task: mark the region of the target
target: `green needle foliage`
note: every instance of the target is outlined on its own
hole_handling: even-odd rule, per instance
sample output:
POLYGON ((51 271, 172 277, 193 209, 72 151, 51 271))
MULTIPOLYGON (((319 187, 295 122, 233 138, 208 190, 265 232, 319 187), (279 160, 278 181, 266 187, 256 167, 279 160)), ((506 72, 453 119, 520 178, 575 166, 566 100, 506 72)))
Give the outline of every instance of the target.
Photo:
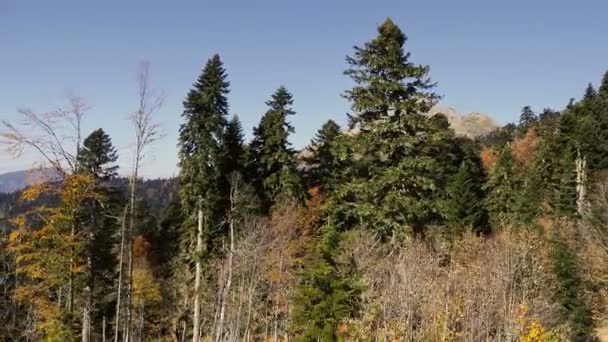
POLYGON ((285 87, 281 85, 266 104, 269 108, 262 117, 260 123, 254 130, 254 136, 250 146, 250 167, 251 177, 262 202, 263 210, 266 211, 279 200, 289 198, 302 201, 304 197, 301 177, 296 168, 295 152, 288 140, 289 135, 294 132, 294 127, 288 122, 288 117, 296 113, 292 108, 293 102, 293 96, 285 87))

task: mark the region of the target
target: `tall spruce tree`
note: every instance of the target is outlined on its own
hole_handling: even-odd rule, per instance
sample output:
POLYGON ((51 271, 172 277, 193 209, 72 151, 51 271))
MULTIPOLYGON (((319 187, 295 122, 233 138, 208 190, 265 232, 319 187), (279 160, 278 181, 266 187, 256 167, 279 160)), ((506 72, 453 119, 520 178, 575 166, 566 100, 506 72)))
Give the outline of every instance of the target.
POLYGON ((488 231, 488 219, 483 200, 483 192, 480 183, 475 179, 480 172, 478 165, 474 165, 471 161, 465 160, 461 164, 456 174, 455 174, 447 188, 448 196, 446 212, 447 222, 454 234, 459 235, 467 230, 479 233, 488 231))
POLYGON ((405 114, 417 114, 426 113, 439 97, 431 91, 434 85, 428 77, 429 66, 413 64, 410 60, 410 53, 403 50, 407 37, 391 19, 387 19, 378 28, 378 34, 376 38, 360 47, 355 46, 353 55, 346 58, 350 67, 345 72, 356 84, 353 88, 344 92, 344 97, 351 101, 353 110, 355 114, 350 116, 353 124, 364 124, 386 119, 390 116, 399 117, 405 114))
POLYGON ((335 149, 340 162, 340 181, 332 191, 327 201, 325 224, 322 229, 323 238, 320 244, 321 256, 301 279, 294 305, 294 322, 307 322, 298 333, 304 340, 319 339, 330 341, 337 339, 336 330, 341 321, 358 315, 359 293, 350 284, 357 284, 356 269, 343 273, 334 253, 345 231, 357 227, 369 228, 377 232, 380 237, 387 238, 405 228, 422 234, 426 225, 440 221, 443 216, 442 210, 449 170, 455 166, 455 156, 451 151, 455 140, 444 116, 429 120, 425 115, 438 97, 432 91, 433 85, 428 78, 428 67, 409 62, 409 53, 404 52, 405 34, 388 18, 378 29, 378 36, 361 48, 356 46, 354 56, 346 58, 351 67, 345 72, 354 80, 355 86, 343 95, 351 101, 354 114, 350 115, 351 125, 358 127, 354 135, 341 135, 335 149))
POLYGON ((334 222, 344 229, 357 225, 363 224, 378 231, 381 236, 387 237, 397 229, 408 229, 420 234, 426 225, 440 222, 443 216, 441 201, 445 196, 445 186, 451 173, 455 172, 458 164, 450 151, 455 143, 453 133, 448 127, 447 119, 441 115, 430 119, 425 115, 438 97, 432 90, 434 85, 428 78, 429 67, 412 63, 409 59, 410 54, 404 50, 406 35, 388 18, 378 29, 378 36, 362 47, 355 47, 354 56, 346 58, 350 68, 345 72, 356 83, 353 88, 346 91, 344 96, 351 101, 353 113, 350 120, 359 128, 358 133, 341 140, 340 158, 348 160, 341 176, 346 181, 338 186, 332 199, 332 210, 337 216, 334 222))
POLYGON ((288 140, 289 134, 293 133, 294 129, 288 121, 288 116, 296 114, 292 108, 293 102, 293 97, 285 87, 281 85, 266 104, 269 108, 262 117, 260 123, 254 130, 254 136, 250 146, 250 161, 253 183, 260 197, 265 211, 282 198, 303 199, 302 181, 296 167, 295 153, 288 140))
POLYGON ((515 174, 515 162, 511 153, 509 145, 505 145, 500 152, 499 156, 489 173, 488 180, 485 186, 487 194, 486 204, 493 226, 499 226, 504 222, 512 222, 514 218, 513 215, 516 209, 517 192, 519 188, 519 180, 515 174))
POLYGON ((180 126, 179 137, 180 192, 183 210, 184 224, 183 240, 187 241, 186 246, 196 243, 196 250, 190 253, 190 262, 194 261, 196 268, 194 277, 193 332, 193 341, 198 341, 200 332, 200 288, 202 273, 202 261, 210 251, 210 243, 217 234, 225 210, 222 206, 224 197, 221 192, 222 176, 222 145, 228 111, 228 102, 226 96, 229 91, 229 83, 226 79, 226 72, 219 55, 214 55, 207 63, 202 73, 186 97, 182 116, 184 123, 180 126))
POLYGON ((84 275, 84 281, 86 285, 85 298, 85 304, 88 322, 92 330, 87 334, 100 333, 102 321, 109 321, 113 314, 114 305, 112 298, 115 275, 116 262, 113 252, 116 241, 115 237, 118 230, 118 222, 111 216, 120 216, 121 209, 124 199, 119 189, 112 187, 112 181, 116 179, 118 167, 116 163, 118 156, 109 136, 101 128, 94 131, 84 140, 78 156, 79 172, 89 175, 95 181, 95 196, 82 203, 78 216, 85 233, 88 235, 86 245, 87 271, 84 275))
POLYGON ((312 140, 308 149, 310 154, 309 156, 305 157, 305 161, 308 165, 308 182, 310 186, 320 186, 326 189, 332 188, 336 179, 337 159, 336 153, 334 150, 334 146, 341 133, 340 126, 332 120, 328 120, 318 131, 312 140))
POLYGON ((238 116, 234 115, 227 124, 226 129, 224 134, 222 152, 224 153, 222 174, 228 177, 231 173, 236 172, 243 173, 246 160, 245 160, 244 135, 241 123, 238 116))

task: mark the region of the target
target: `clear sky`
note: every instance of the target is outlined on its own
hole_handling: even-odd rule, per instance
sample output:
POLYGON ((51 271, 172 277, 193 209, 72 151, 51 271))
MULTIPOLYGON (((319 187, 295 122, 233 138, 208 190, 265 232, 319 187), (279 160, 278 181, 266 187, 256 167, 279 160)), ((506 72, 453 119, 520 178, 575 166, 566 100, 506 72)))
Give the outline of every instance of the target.
MULTIPOLYGON (((530 105, 537 111, 545 107, 562 108, 570 97, 580 97, 588 82, 598 83, 608 66, 608 1, 509 0, 381 1, 330 0, 234 1, 134 1, 1 0, 0 5, 0 119, 17 120, 16 109, 26 107, 42 112, 61 106, 68 91, 84 97, 93 108, 86 119, 85 131, 101 127, 107 131, 120 151, 121 167, 129 164, 132 135, 126 116, 136 108, 134 74, 138 60, 147 59, 151 64, 154 85, 167 94, 166 103, 158 117, 166 133, 165 139, 154 146, 143 173, 147 177, 171 176, 177 171, 176 144, 183 99, 209 57, 218 52, 225 63, 231 84, 230 111, 240 116, 248 135, 265 110, 264 102, 279 85, 285 84, 294 94, 296 115, 292 120, 297 132, 291 139, 295 147, 303 146, 326 119, 332 118, 343 124, 349 104, 339 95, 352 84, 342 73, 346 66, 345 58, 355 44, 359 45, 372 38, 379 23, 389 16, 409 35, 407 46, 414 62, 431 65, 431 78, 437 81, 443 104, 454 107, 461 113, 476 111, 487 113, 502 123, 516 120, 521 106, 530 105)), ((33 154, 14 161, 1 149, 0 154, 0 173, 24 168, 32 164, 33 154)))

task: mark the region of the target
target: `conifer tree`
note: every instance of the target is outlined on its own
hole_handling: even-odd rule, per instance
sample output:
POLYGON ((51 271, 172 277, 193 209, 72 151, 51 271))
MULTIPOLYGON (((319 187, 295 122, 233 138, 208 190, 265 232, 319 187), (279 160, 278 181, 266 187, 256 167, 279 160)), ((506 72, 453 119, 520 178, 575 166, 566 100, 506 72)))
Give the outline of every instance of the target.
POLYGON ((583 101, 590 101, 594 99, 596 97, 597 93, 592 84, 590 83, 589 83, 585 91, 585 93, 583 97, 583 101))
POLYGON ((361 288, 358 284, 358 280, 353 272, 338 270, 332 257, 324 256, 322 251, 313 250, 309 252, 305 260, 305 267, 301 275, 300 283, 297 288, 294 303, 292 330, 297 336, 296 341, 336 341, 338 337, 336 328, 343 320, 356 316, 359 304, 357 299, 361 292, 361 288))
POLYGON ((439 97, 431 91, 434 85, 428 77, 429 66, 413 64, 410 60, 410 53, 403 50, 408 38, 391 19, 387 19, 378 28, 378 34, 376 38, 360 47, 354 46, 354 55, 346 58, 350 67, 345 72, 356 84, 353 88, 344 92, 344 97, 351 101, 355 115, 351 115, 352 123, 371 123, 389 116, 399 117, 405 114, 417 114, 426 113, 439 97))
POLYGON ((497 225, 504 221, 511 222, 513 219, 513 214, 516 209, 516 195, 519 188, 518 184, 518 180, 515 174, 515 164, 508 145, 502 149, 495 164, 489 173, 488 180, 486 184, 487 200, 486 206, 491 217, 493 225, 497 225))
POLYGON ((536 115, 532 110, 530 106, 525 106, 524 108, 523 106, 520 116, 519 123, 520 127, 524 129, 525 130, 531 125, 535 123, 538 119, 536 115))
POLYGON ((294 129, 288 121, 288 117, 295 114, 292 108, 293 102, 293 97, 285 87, 281 85, 266 104, 270 109, 263 115, 259 124, 254 130, 254 136, 250 146, 251 158, 250 162, 253 182, 261 198, 264 211, 268 210, 272 205, 282 198, 292 198, 298 200, 303 200, 303 191, 300 176, 296 169, 295 153, 288 140, 289 134, 293 133, 294 129))
POLYGON ((83 145, 78 156, 79 166, 80 170, 91 175, 100 180, 107 180, 116 177, 118 166, 114 165, 118 158, 116 150, 112 144, 110 137, 101 128, 94 131, 83 141, 83 145))
POLYGON ((112 315, 113 305, 109 299, 113 292, 113 286, 116 263, 113 253, 113 249, 116 243, 115 235, 118 230, 117 221, 111 217, 120 216, 121 205, 124 201, 118 189, 112 187, 110 182, 116 178, 118 167, 116 163, 118 156, 109 136, 101 128, 94 131, 84 140, 78 156, 79 171, 91 177, 95 184, 95 196, 83 202, 79 211, 79 220, 87 236, 86 248, 87 266, 87 271, 84 276, 87 289, 85 303, 90 315, 89 320, 94 332, 100 332, 102 320, 110 321, 112 315))
POLYGON ((448 196, 446 212, 447 220, 452 229, 455 234, 461 234, 465 229, 469 229, 475 232, 487 232, 487 213, 484 206, 483 199, 483 193, 479 183, 474 179, 479 172, 475 167, 471 161, 466 160, 461 163, 458 171, 454 176, 447 188, 448 196))
POLYGON ((599 89, 598 93, 604 96, 608 96, 608 71, 606 71, 603 76, 599 89))
POLYGON ((556 296, 561 306, 561 312, 564 318, 569 321, 574 331, 575 341, 587 341, 592 340, 590 336, 592 327, 592 320, 589 311, 581 297, 581 282, 578 271, 577 259, 563 239, 563 237, 556 233, 553 237, 553 248, 552 252, 553 264, 553 270, 559 283, 556 296))
POLYGON ((341 133, 339 125, 332 120, 328 120, 318 131, 312 140, 309 148, 310 156, 304 158, 309 167, 308 174, 310 179, 309 181, 311 186, 321 186, 327 190, 332 187, 336 177, 337 159, 336 153, 334 150, 334 146, 341 133))
POLYGON ((184 101, 184 110, 182 116, 184 123, 180 126, 179 139, 180 192, 184 219, 185 217, 183 238, 190 246, 196 240, 196 250, 191 252, 189 260, 196 264, 194 291, 193 319, 193 341, 198 341, 200 330, 200 300, 199 295, 202 272, 202 260, 209 252, 209 243, 217 233, 217 229, 224 211, 220 189, 222 174, 222 144, 228 111, 227 98, 229 83, 226 79, 226 72, 219 55, 214 55, 208 62, 184 101))
POLYGON ((227 177, 233 172, 238 172, 242 173, 244 171, 245 163, 244 135, 241 123, 237 115, 234 115, 227 124, 223 140, 222 153, 224 154, 223 159, 224 165, 221 173, 227 177))
POLYGON ((329 341, 336 340, 336 331, 340 322, 358 314, 359 293, 352 286, 357 284, 356 270, 343 272, 333 253, 346 230, 359 226, 375 230, 381 238, 387 238, 405 228, 420 234, 426 225, 441 220, 443 203, 450 166, 455 164, 456 156, 451 151, 456 141, 444 115, 430 120, 424 115, 438 98, 432 91, 433 85, 428 78, 428 67, 414 64, 409 61, 409 53, 404 52, 405 34, 388 18, 378 29, 378 36, 362 48, 356 47, 354 56, 346 58, 351 67, 345 72, 354 80, 355 86, 343 95, 351 101, 354 114, 350 116, 351 124, 358 126, 358 133, 351 136, 342 135, 335 147, 341 166, 339 170, 341 182, 331 191, 326 208, 326 215, 319 257, 302 277, 302 282, 296 291, 294 322, 302 324, 306 328, 298 332, 303 340, 320 339, 329 341))
POLYGON ((441 199, 445 196, 445 188, 450 172, 455 172, 458 164, 451 150, 455 144, 453 132, 449 129, 446 117, 439 115, 431 120, 424 115, 438 97, 431 91, 434 85, 428 78, 429 67, 409 62, 409 53, 404 50, 406 35, 388 18, 378 29, 378 36, 362 48, 356 47, 354 56, 346 58, 351 67, 345 73, 353 79, 355 86, 345 92, 345 97, 351 101, 353 110, 352 121, 359 126, 359 133, 341 140, 339 155, 351 164, 344 168, 342 177, 347 181, 339 185, 332 200, 338 216, 334 222, 346 229, 355 224, 365 223, 386 237, 392 234, 394 230, 407 228, 419 234, 427 224, 438 222, 442 219, 441 199))

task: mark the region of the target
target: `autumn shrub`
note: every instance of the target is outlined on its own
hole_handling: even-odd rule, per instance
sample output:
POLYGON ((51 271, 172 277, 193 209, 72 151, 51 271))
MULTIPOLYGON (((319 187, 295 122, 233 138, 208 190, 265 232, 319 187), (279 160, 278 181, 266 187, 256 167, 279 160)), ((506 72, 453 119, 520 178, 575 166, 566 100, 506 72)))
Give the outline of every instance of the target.
POLYGON ((365 336, 376 336, 381 339, 424 341, 462 341, 517 340, 535 327, 542 327, 543 335, 565 330, 559 320, 559 306, 552 301, 557 284, 555 276, 551 271, 550 246, 542 234, 530 231, 505 229, 494 236, 487 238, 467 234, 449 251, 449 261, 445 262, 445 257, 425 241, 416 240, 391 246, 381 244, 371 233, 363 231, 353 232, 344 244, 343 254, 350 254, 363 274, 366 290, 362 296, 364 304, 361 318, 348 323, 353 333, 350 338, 354 340, 365 340, 365 336), (533 323, 521 325, 521 307, 526 306, 526 319, 533 323))

